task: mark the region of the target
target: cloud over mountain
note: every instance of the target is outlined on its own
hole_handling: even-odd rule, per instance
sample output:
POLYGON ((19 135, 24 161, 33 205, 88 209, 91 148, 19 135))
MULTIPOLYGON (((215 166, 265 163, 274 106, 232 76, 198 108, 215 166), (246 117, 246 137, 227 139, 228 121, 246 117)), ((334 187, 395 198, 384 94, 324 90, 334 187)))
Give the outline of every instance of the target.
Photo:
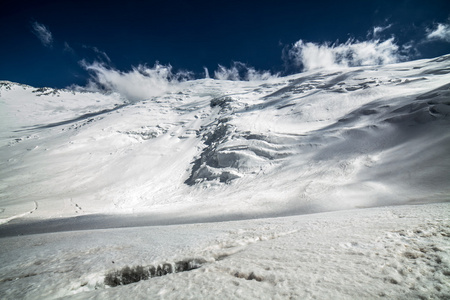
POLYGON ((381 65, 393 63, 402 60, 402 56, 399 51, 399 47, 395 42, 393 37, 383 41, 378 39, 374 39, 366 41, 361 41, 350 39, 343 43, 320 43, 306 42, 302 40, 297 41, 288 52, 287 59, 297 66, 302 67, 304 71, 327 68, 328 69, 343 67, 347 67, 371 65, 381 65))
POLYGON ((214 73, 215 79, 224 80, 230 80, 237 81, 242 80, 247 81, 262 80, 266 80, 271 78, 275 78, 279 75, 275 74, 274 76, 270 71, 258 71, 242 62, 233 62, 232 67, 228 68, 219 64, 217 69, 214 73))

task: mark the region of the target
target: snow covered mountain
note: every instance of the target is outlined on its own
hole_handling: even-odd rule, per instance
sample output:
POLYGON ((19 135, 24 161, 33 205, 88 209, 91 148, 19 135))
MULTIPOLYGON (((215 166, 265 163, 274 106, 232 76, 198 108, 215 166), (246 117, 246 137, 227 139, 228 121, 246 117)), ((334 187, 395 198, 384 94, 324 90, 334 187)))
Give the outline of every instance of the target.
POLYGON ((5 81, 0 82, 0 293, 2 299, 149 299, 376 299, 448 299, 450 295, 450 157, 450 54, 439 58, 382 66, 313 71, 264 81, 233 81, 206 79, 166 84, 163 94, 144 99, 127 99, 126 94, 38 88, 5 81))
POLYGON ((286 215, 393 204, 446 201, 450 194, 450 130, 450 55, 438 58, 384 66, 351 68, 332 71, 316 71, 262 81, 224 81, 208 79, 183 82, 172 86, 170 91, 158 97, 131 102, 118 94, 84 93, 33 87, 7 82, 1 82, 0 192, 3 222, 18 216, 30 218, 67 217, 81 214, 138 212, 169 213, 177 218, 206 216, 228 219, 286 215))

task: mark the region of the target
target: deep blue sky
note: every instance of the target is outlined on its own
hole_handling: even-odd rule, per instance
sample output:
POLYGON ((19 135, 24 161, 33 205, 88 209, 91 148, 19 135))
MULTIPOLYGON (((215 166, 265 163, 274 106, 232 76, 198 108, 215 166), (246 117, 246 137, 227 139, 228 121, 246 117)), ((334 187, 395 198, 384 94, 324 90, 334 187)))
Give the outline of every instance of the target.
POLYGON ((119 70, 125 71, 139 64, 153 65, 157 60, 162 64, 171 64, 175 70, 184 69, 201 74, 205 66, 213 73, 218 64, 229 66, 234 61, 241 61, 259 70, 284 71, 282 51, 300 39, 312 42, 345 42, 349 37, 364 41, 374 26, 392 26, 383 32, 386 38, 395 34, 396 43, 401 45, 414 40, 413 47, 417 50, 415 58, 428 58, 450 53, 450 43, 443 41, 421 43, 428 30, 438 23, 449 24, 450 4, 448 0, 329 1, 286 1, 282 0, 266 1, 178 1, 174 0, 152 1, 85 1, 81 0, 67 1, 37 1, 3 0, 0 13, 0 80, 8 80, 38 86, 65 87, 71 84, 85 84, 89 74, 78 63, 83 59, 88 62, 100 60, 119 70), (45 46, 33 32, 35 22, 46 26, 52 35, 52 41, 45 46), (99 52, 106 53, 111 62, 99 52))

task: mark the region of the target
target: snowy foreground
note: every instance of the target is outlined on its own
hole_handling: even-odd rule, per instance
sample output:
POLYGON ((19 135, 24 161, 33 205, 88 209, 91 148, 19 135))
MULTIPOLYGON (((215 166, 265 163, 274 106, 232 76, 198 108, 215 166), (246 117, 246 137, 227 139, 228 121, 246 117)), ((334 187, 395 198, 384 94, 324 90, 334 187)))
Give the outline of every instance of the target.
POLYGON ((164 89, 144 98, 137 98, 133 90, 140 85, 118 89, 121 93, 84 92, 33 87, 4 81, 0 83, 0 298, 48 299, 72 295, 76 298, 149 298, 268 298, 418 298, 449 298, 450 102, 450 54, 439 58, 382 66, 313 71, 280 78, 246 82, 205 79, 178 83, 165 81, 164 89), (127 265, 147 279, 136 283, 111 287, 105 283, 123 283, 119 277, 131 270, 123 269, 127 265), (152 267, 162 276, 151 277, 152 267))
POLYGON ((54 299, 60 297, 71 299, 274 299, 450 299, 450 203, 408 206, 395 206, 323 213, 288 217, 226 222, 65 232, 1 238, 0 293, 3 299, 54 299), (114 287, 105 286, 105 275, 114 270, 120 270, 125 266, 143 266, 144 270, 169 264, 175 269, 175 262, 196 262, 200 268, 153 278, 126 285, 114 287))

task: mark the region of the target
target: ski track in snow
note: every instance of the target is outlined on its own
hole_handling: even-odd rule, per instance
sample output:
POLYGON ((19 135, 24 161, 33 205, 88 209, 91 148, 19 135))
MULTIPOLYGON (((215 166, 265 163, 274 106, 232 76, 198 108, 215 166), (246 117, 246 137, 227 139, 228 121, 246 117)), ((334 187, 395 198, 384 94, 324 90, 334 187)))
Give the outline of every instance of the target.
POLYGON ((179 83, 163 96, 131 102, 117 94, 86 93, 33 87, 4 81, 0 82, 0 262, 0 293, 5 299, 122 298, 132 294, 136 298, 195 299, 313 299, 386 298, 405 299, 450 298, 449 231, 450 149, 450 55, 438 58, 384 66, 315 71, 265 81, 237 82, 208 79, 179 83), (126 266, 177 270, 177 262, 199 264, 191 270, 152 278, 128 285, 111 288, 104 282, 107 272, 119 272, 126 266))

